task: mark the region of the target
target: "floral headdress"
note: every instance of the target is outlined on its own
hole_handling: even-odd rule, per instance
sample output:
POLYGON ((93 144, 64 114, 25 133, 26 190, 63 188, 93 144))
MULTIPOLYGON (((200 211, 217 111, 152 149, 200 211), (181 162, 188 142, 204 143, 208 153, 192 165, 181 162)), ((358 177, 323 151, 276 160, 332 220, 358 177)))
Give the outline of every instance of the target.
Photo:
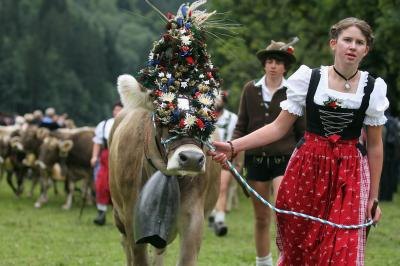
POLYGON ((205 35, 205 22, 215 11, 211 13, 195 10, 207 1, 196 1, 191 4, 181 4, 176 16, 169 13, 167 17, 168 21, 166 26, 166 30, 161 39, 155 42, 149 56, 148 65, 139 72, 139 81, 147 88, 153 90, 154 104, 155 109, 154 116, 157 124, 168 127, 170 133, 185 136, 198 137, 204 140, 208 138, 215 128, 216 116, 214 106, 214 101, 218 95, 221 81, 218 75, 218 70, 214 67, 206 50, 205 35))

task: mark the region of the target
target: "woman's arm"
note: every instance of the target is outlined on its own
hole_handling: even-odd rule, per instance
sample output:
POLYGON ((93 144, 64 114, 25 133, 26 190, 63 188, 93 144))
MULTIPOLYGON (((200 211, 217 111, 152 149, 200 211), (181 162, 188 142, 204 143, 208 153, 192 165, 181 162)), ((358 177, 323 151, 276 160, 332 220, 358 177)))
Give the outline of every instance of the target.
POLYGON ((383 161, 383 154, 382 131, 382 126, 368 126, 366 131, 367 135, 367 152, 369 164, 370 174, 370 189, 367 212, 368 218, 373 218, 375 222, 379 221, 381 214, 379 207, 376 212, 375 217, 372 217, 371 212, 373 201, 378 199, 379 193, 379 186, 382 169, 383 161))
POLYGON ((282 110, 279 115, 272 123, 268 124, 261 128, 249 134, 238 139, 235 139, 232 143, 236 152, 238 152, 255 148, 269 144, 278 140, 284 136, 292 126, 298 117, 298 116, 292 114, 285 110, 282 110))

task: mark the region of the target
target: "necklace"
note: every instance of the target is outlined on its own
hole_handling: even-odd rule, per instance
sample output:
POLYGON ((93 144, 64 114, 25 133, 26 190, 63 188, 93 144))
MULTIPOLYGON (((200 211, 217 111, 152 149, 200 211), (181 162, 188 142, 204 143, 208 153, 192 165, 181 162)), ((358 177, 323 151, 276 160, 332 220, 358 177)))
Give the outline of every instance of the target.
POLYGON ((349 82, 351 79, 355 77, 358 72, 358 68, 355 73, 348 78, 347 78, 338 71, 335 67, 334 65, 333 68, 336 73, 337 74, 342 78, 346 81, 345 82, 344 87, 346 91, 349 91, 351 88, 351 86, 349 82))

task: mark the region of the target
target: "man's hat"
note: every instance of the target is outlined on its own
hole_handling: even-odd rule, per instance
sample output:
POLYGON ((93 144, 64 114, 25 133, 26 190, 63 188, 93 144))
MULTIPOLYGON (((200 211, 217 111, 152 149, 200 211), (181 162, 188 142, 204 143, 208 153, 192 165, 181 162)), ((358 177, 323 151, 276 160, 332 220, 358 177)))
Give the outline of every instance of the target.
POLYGON ((276 55, 283 59, 284 60, 289 64, 295 63, 296 59, 294 55, 294 49, 292 45, 293 45, 299 40, 296 36, 291 42, 287 44, 283 42, 276 42, 272 39, 271 42, 266 48, 259 51, 256 54, 259 60, 264 64, 265 60, 269 57, 276 55))

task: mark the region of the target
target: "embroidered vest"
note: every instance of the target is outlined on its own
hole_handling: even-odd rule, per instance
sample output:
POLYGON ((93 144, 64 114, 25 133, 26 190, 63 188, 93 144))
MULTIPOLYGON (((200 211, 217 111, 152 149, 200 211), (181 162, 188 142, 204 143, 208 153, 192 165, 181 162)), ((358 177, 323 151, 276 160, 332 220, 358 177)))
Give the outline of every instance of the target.
POLYGON ((357 109, 353 109, 343 108, 337 105, 334 100, 324 105, 319 105, 314 102, 314 96, 318 86, 321 77, 320 68, 312 69, 312 73, 306 99, 306 111, 307 131, 323 136, 327 137, 334 134, 340 135, 342 139, 354 139, 360 136, 366 111, 368 107, 371 93, 374 87, 375 79, 368 75, 368 79, 367 84, 364 88, 364 95, 360 107, 357 109))

